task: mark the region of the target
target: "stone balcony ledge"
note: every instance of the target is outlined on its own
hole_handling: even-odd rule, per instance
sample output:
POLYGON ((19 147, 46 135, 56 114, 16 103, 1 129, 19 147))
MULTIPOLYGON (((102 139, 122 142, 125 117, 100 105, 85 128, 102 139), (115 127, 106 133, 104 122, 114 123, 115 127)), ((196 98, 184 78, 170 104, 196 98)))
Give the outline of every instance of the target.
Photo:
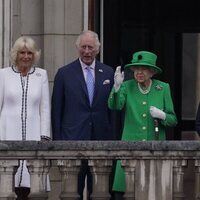
POLYGON ((0 141, 0 159, 7 159, 13 157, 17 159, 57 159, 97 159, 133 159, 133 157, 142 156, 147 158, 150 157, 161 157, 165 156, 165 160, 168 157, 177 159, 178 157, 186 159, 190 157, 196 157, 200 156, 200 141, 148 141, 144 142, 140 141, 135 142, 129 141, 52 141, 48 142, 30 141, 0 141))
POLYGON ((77 178, 81 163, 81 159, 87 159, 90 167, 93 178, 93 187, 92 200, 110 200, 109 185, 109 176, 113 168, 113 160, 120 160, 125 173, 126 190, 124 196, 124 200, 129 200, 133 199, 138 200, 183 200, 187 195, 187 200, 189 196, 192 198, 200 196, 200 141, 139 141, 135 142, 115 141, 52 141, 48 142, 34 141, 0 141, 0 181, 2 181, 0 188, 0 200, 14 200, 16 197, 13 188, 14 174, 20 160, 27 160, 27 164, 31 178, 31 192, 29 196, 29 200, 46 200, 50 198, 65 200, 77 200, 79 196, 77 192, 77 178), (51 171, 56 170, 57 174, 60 178, 59 183, 57 181, 57 189, 55 189, 55 180, 51 182, 54 193, 48 196, 45 190, 45 185, 44 178, 49 171, 50 178, 56 177, 51 171), (192 184, 188 183, 189 187, 191 184, 191 192, 188 194, 184 192, 185 177, 188 165, 193 162, 190 178, 193 177, 192 184), (5 182, 10 184, 3 184, 5 182))

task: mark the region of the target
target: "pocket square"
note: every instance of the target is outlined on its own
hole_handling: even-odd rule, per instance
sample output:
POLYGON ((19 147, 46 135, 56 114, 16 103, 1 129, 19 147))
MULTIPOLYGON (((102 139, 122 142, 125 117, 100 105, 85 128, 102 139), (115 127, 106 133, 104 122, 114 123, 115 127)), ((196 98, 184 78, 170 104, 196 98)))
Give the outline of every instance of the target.
POLYGON ((110 84, 110 80, 104 80, 103 85, 110 84))

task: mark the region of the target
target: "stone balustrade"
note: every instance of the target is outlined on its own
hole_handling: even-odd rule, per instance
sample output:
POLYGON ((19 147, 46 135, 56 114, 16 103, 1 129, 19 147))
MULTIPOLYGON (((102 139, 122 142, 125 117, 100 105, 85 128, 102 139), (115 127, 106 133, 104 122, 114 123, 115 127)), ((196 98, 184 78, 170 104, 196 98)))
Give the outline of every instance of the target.
POLYGON ((31 192, 29 196, 30 200, 45 200, 49 198, 45 190, 45 185, 44 178, 48 173, 53 163, 58 167, 61 177, 61 192, 58 197, 62 200, 78 200, 77 185, 77 177, 81 161, 81 159, 87 159, 89 163, 93 177, 93 189, 92 200, 110 200, 109 187, 109 175, 111 171, 114 160, 120 160, 125 171, 126 183, 126 191, 124 195, 125 200, 184 200, 184 180, 185 168, 190 160, 194 160, 195 186, 194 193, 195 199, 200 199, 200 142, 196 141, 160 141, 138 142, 108 141, 57 141, 47 142, 25 141, 0 141, 0 200, 13 200, 17 198, 14 192, 14 176, 19 160, 27 160, 28 167, 31 177, 31 192))

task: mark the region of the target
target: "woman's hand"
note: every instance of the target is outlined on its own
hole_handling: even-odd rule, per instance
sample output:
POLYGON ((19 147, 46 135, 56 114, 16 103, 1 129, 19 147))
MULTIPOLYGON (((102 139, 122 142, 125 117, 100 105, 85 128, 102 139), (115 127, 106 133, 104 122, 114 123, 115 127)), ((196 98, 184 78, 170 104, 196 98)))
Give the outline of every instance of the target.
POLYGON ((124 72, 121 72, 121 66, 118 66, 116 69, 114 76, 114 85, 115 91, 116 93, 119 89, 124 79, 124 72))
POLYGON ((159 109, 153 106, 150 106, 150 113, 152 117, 158 119, 165 120, 166 116, 166 113, 159 109))
POLYGON ((43 136, 42 134, 41 138, 41 142, 47 142, 51 141, 51 138, 46 136, 43 136))

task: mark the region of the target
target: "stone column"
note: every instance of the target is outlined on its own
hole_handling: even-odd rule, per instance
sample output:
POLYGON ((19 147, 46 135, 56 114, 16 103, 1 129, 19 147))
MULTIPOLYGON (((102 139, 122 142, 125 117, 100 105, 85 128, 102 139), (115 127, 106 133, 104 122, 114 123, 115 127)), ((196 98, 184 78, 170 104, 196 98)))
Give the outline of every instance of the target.
POLYGON ((183 183, 184 173, 184 169, 183 167, 187 165, 187 160, 174 160, 173 167, 173 200, 183 200, 184 198, 183 183))
POLYGON ((17 167, 19 163, 18 164, 18 160, 0 160, 0 200, 12 200, 16 199, 15 191, 14 190, 14 175, 16 172, 17 167))
POLYGON ((121 164, 124 169, 126 184, 126 191, 124 195, 124 199, 127 200, 135 200, 135 176, 136 162, 138 161, 134 160, 123 160, 122 159, 121 164))
POLYGON ((48 195, 46 191, 47 189, 47 175, 49 171, 50 165, 50 161, 48 160, 29 160, 28 162, 27 160, 27 165, 31 178, 30 176, 31 184, 31 191, 29 195, 29 199, 32 200, 43 200, 48 199, 48 195))
POLYGON ((13 2, 12 0, 8 0, 4 1, 0 0, 0 68, 9 66, 9 55, 12 39, 12 24, 13 26, 12 17, 12 12, 13 2))
POLYGON ((44 16, 44 53, 43 51, 44 59, 44 66, 48 71, 50 86, 50 91, 52 91, 54 77, 58 69, 62 66, 69 63, 73 60, 77 58, 77 50, 75 46, 75 42, 78 35, 82 30, 84 21, 83 20, 83 0, 74 1, 76 0, 44 0, 44 16))
POLYGON ((88 162, 88 166, 89 164, 93 179, 93 191, 91 196, 92 200, 108 200, 110 199, 109 188, 109 176, 111 171, 112 165, 112 160, 89 160, 88 162))
POLYGON ((195 168, 196 166, 195 175, 195 198, 196 200, 200 200, 200 160, 195 160, 195 168))
POLYGON ((79 160, 58 160, 58 162, 57 164, 59 168, 61 175, 61 190, 60 199, 63 200, 78 200, 79 198, 78 191, 77 193, 78 179, 78 175, 80 167, 81 161, 79 160))

